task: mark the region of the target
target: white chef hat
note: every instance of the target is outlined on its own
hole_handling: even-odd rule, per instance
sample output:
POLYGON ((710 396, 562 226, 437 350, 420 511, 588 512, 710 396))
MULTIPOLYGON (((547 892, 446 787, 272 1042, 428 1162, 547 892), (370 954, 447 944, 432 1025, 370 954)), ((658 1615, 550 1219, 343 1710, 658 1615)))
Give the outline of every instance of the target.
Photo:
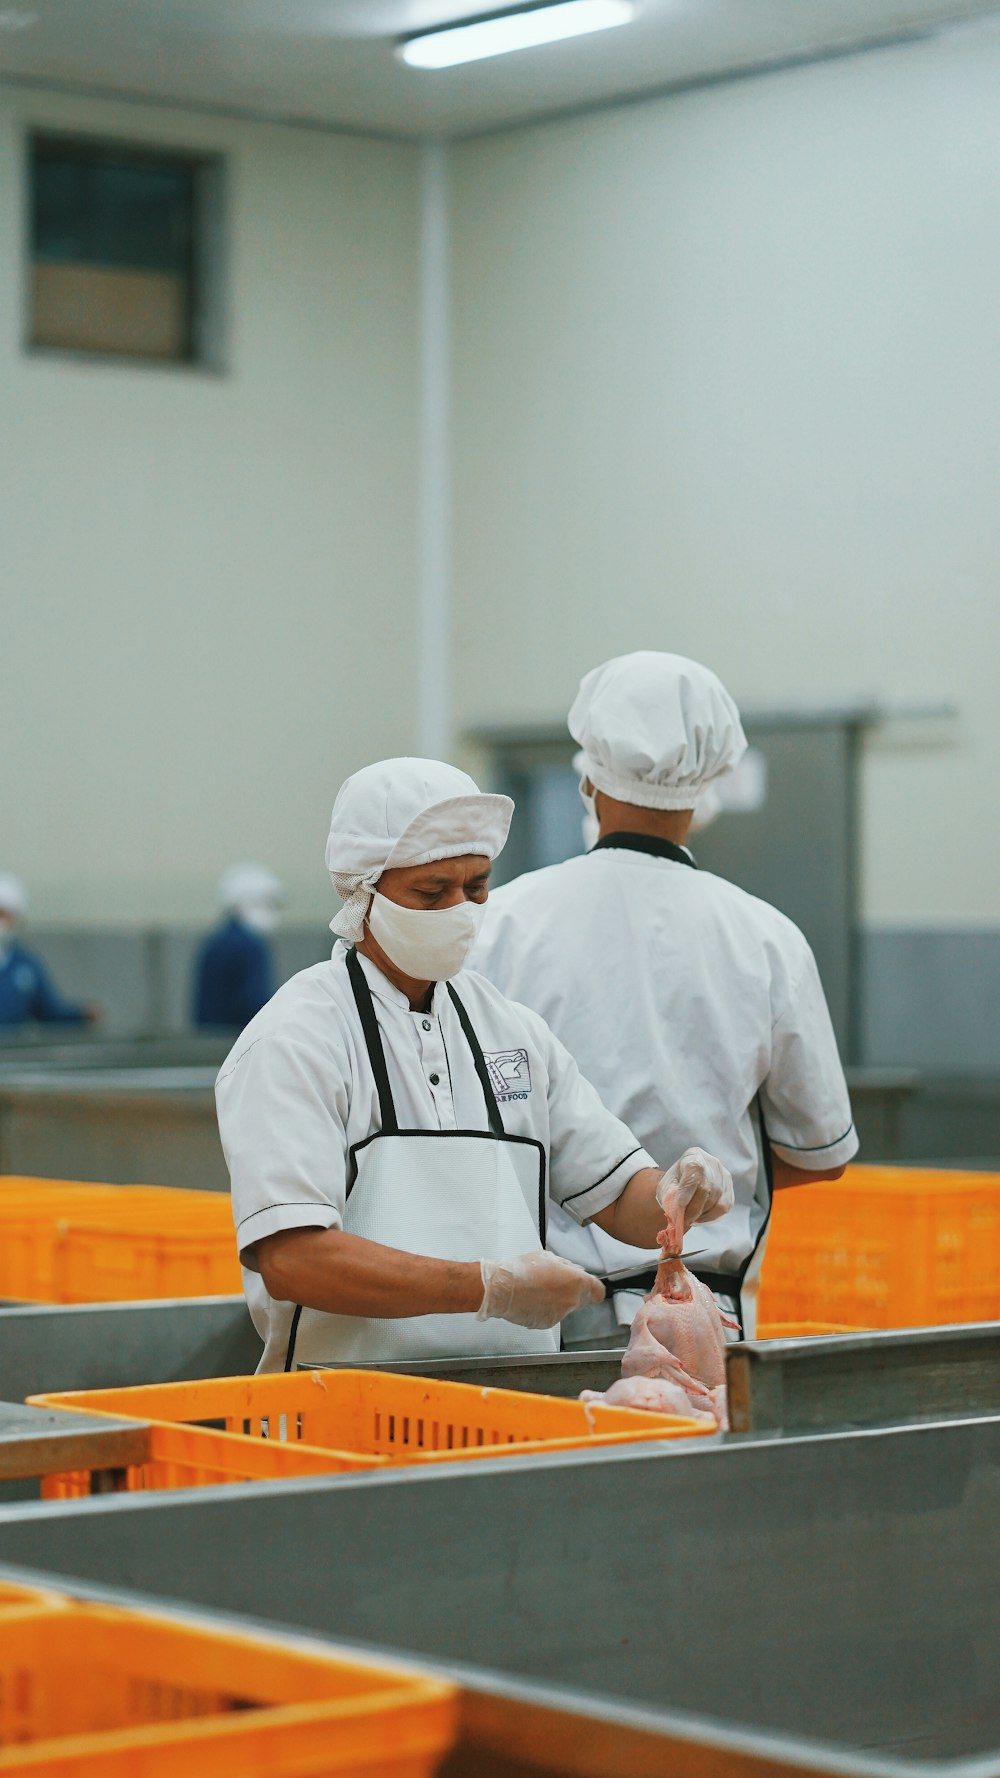
POLYGON ((279 904, 284 901, 284 886, 273 872, 263 865, 252 863, 243 863, 231 867, 220 877, 217 894, 220 906, 226 910, 279 904))
POLYGON ((471 777, 448 764, 425 759, 397 758, 372 764, 349 777, 340 790, 333 809, 325 859, 335 891, 346 904, 331 923, 332 932, 356 942, 361 939, 370 893, 385 869, 429 863, 470 853, 495 859, 506 842, 514 805, 509 797, 481 792, 471 777))
POLYGON ((584 676, 568 717, 568 729, 583 751, 583 772, 596 789, 623 802, 651 809, 674 810, 693 808, 705 786, 729 772, 744 753, 747 744, 736 705, 714 673, 698 663, 678 655, 641 650, 607 662, 584 676))
POLYGON ((21 880, 12 873, 0 872, 0 911, 19 918, 26 912, 28 898, 25 887, 21 880))

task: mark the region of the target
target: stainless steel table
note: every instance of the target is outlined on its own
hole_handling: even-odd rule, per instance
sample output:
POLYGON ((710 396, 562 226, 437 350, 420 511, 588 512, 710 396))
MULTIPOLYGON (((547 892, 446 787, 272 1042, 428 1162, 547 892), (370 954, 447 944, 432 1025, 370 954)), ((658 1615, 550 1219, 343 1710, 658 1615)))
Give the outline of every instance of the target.
MULTIPOLYGON (((575 1399, 583 1389, 605 1390, 621 1375, 621 1351, 600 1350, 593 1352, 569 1352, 544 1357, 480 1358, 388 1362, 344 1367, 407 1375, 420 1375, 447 1382, 459 1382, 486 1388, 502 1388, 575 1399)), ((301 1369, 322 1369, 320 1365, 303 1365, 301 1369)))
POLYGON ((242 1296, 168 1299, 126 1303, 0 1308, 0 1397, 20 1402, 30 1395, 76 1389, 109 1388, 253 1373, 263 1351, 242 1296))
MULTIPOLYGON (((793 1778, 909 1778, 916 1773, 935 1778, 944 1768, 869 1756, 851 1757, 831 1747, 778 1735, 732 1731, 711 1719, 642 1710, 597 1695, 516 1680, 486 1669, 455 1663, 419 1663, 413 1669, 453 1681, 461 1690, 457 1743, 439 1769, 439 1778, 651 1778, 793 1778)), ((242 1634, 259 1632, 275 1639, 275 1627, 257 1619, 228 1613, 184 1610, 151 1596, 116 1587, 74 1584, 73 1595, 81 1601, 156 1612, 159 1616, 242 1634)), ((341 1657, 401 1662, 397 1650, 308 1637, 286 1630, 278 1639, 295 1647, 320 1648, 341 1657)), ((0 1582, 36 1588, 61 1584, 59 1578, 29 1570, 0 1568, 0 1582)), ((947 1773, 975 1778, 994 1778, 1000 1767, 981 1762, 948 1764, 947 1773)))
POLYGON ((1000 1323, 980 1323, 803 1340, 748 1343, 728 1348, 727 1361, 730 1420, 734 1433, 796 1433, 1000 1414, 1000 1323))
POLYGON ((218 1135, 213 1090, 216 1068, 192 1066, 56 1070, 0 1071, 0 1173, 31 1175, 120 1183, 151 1183, 199 1189, 229 1190, 229 1179, 218 1135))
MULTIPOLYGON (((235 1611, 324 1636, 380 1644, 419 1657, 486 1668, 519 1684, 540 1686, 674 1725, 680 1711, 752 1740, 780 1735, 824 1741, 825 1771, 934 1773, 933 1761, 980 1761, 944 1770, 1000 1778, 1000 1419, 799 1438, 691 1442, 447 1464, 419 1474, 396 1472, 0 1509, 0 1559, 99 1584, 133 1587, 192 1605, 235 1611)), ((733 1771, 718 1754, 686 1768, 700 1777, 733 1771)))
POLYGON ((135 1422, 37 1408, 0 1401, 0 1482, 38 1478, 75 1469, 90 1469, 98 1473, 94 1479, 100 1489, 102 1481, 114 1487, 114 1473, 147 1460, 150 1446, 149 1427, 135 1422))

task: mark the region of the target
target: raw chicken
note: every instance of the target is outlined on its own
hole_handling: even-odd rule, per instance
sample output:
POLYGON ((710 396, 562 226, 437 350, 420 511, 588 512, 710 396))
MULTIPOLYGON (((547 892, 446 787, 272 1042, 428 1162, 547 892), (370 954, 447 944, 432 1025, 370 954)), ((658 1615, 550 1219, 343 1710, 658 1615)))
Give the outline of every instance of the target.
POLYGON ((725 1336, 723 1320, 710 1289, 689 1273, 678 1255, 667 1253, 667 1232, 658 1237, 663 1250, 654 1287, 635 1317, 628 1347, 622 1359, 622 1377, 604 1396, 586 1391, 582 1397, 670 1413, 682 1412, 699 1417, 711 1416, 721 1428, 728 1425, 725 1380, 725 1336))
POLYGON ((707 1398, 710 1392, 709 1387, 690 1374, 671 1350, 656 1335, 650 1325, 650 1308, 653 1298, 649 1296, 640 1308, 633 1323, 629 1345, 622 1359, 622 1378, 639 1377, 661 1379, 678 1385, 690 1394, 707 1398))
POLYGON ((716 1417, 710 1396, 704 1413, 695 1409, 681 1385, 660 1377, 628 1376, 615 1381, 606 1392, 584 1390, 579 1398, 583 1401, 592 1401, 614 1406, 645 1410, 690 1418, 709 1418, 715 1425, 716 1417))
MULTIPOLYGON (((658 1268, 654 1288, 637 1316, 632 1335, 634 1342, 640 1316, 644 1321, 644 1330, 674 1357, 688 1374, 711 1389, 725 1382, 725 1335, 718 1307, 709 1288, 689 1273, 679 1256, 667 1256, 665 1249, 658 1268)), ((623 1374, 635 1374, 634 1367, 628 1373, 623 1362, 623 1374)))

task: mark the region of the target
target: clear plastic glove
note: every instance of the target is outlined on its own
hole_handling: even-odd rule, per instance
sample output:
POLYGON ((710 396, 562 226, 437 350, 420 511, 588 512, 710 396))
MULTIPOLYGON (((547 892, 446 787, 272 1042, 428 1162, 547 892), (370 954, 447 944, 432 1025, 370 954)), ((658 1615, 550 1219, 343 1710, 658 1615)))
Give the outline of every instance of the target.
POLYGON ((665 1255, 680 1255, 686 1230, 696 1223, 714 1220, 726 1214, 734 1206, 734 1192, 731 1174, 719 1160, 699 1147, 688 1148, 662 1177, 656 1191, 656 1199, 665 1215, 666 1239, 662 1238, 665 1255))
POLYGON ((605 1293, 603 1285, 583 1269, 560 1257, 544 1251, 536 1251, 515 1258, 499 1261, 484 1260, 480 1261, 484 1290, 483 1301, 477 1313, 478 1321, 499 1318, 521 1326, 540 1329, 554 1326, 572 1311, 603 1300, 605 1293))

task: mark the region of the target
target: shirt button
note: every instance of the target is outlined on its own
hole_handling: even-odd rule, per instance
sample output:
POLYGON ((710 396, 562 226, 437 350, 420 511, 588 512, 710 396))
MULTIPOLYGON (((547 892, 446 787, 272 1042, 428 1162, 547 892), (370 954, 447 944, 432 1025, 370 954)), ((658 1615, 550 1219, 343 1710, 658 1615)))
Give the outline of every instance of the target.
POLYGON ((425 1019, 422 1022, 422 1027, 425 1032, 429 1032, 432 1028, 431 1020, 425 1019))
POLYGON ((438 1073, 433 1073, 429 1076, 430 1084, 435 1086, 439 1083, 440 1077, 438 1073))

